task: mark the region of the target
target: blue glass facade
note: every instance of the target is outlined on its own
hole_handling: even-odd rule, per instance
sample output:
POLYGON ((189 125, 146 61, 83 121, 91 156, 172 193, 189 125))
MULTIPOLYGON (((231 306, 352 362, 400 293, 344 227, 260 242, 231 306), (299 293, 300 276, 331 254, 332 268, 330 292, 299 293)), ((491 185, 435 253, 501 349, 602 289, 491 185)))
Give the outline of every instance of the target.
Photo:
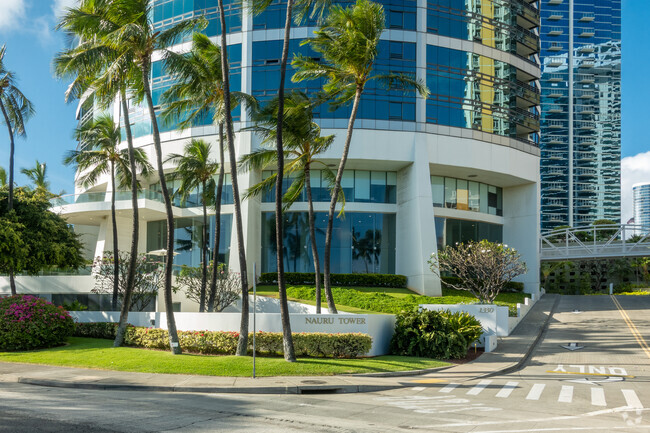
POLYGON ((547 1, 542 9, 541 37, 542 41, 542 99, 541 146, 542 231, 563 225, 580 226, 588 225, 599 218, 620 221, 621 69, 621 0, 572 0, 563 2, 547 1))
POLYGON ((637 225, 641 225, 644 227, 639 234, 645 235, 650 234, 650 183, 645 183, 641 184, 637 184, 633 186, 634 219, 634 223, 637 225))

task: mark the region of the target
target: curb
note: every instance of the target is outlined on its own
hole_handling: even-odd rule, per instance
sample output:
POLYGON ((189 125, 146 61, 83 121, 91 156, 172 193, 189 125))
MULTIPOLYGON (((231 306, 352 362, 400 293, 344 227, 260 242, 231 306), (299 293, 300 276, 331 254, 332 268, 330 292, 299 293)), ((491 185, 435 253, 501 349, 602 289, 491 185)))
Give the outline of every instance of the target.
POLYGON ((199 393, 213 394, 218 393, 259 394, 319 394, 342 393, 355 393, 374 392, 401 388, 403 385, 328 385, 316 386, 312 385, 300 386, 243 387, 202 387, 168 386, 135 385, 67 382, 45 379, 39 379, 24 377, 18 377, 15 382, 29 385, 60 388, 94 390, 127 391, 156 392, 199 393))

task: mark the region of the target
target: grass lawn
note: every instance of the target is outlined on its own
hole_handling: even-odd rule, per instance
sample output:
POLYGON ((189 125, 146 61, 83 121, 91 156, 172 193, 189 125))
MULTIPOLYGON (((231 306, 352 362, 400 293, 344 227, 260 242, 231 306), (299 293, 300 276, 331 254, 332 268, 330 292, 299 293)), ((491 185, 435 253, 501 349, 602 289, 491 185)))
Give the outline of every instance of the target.
MULTIPOLYGON (((441 297, 431 297, 424 299, 418 294, 408 289, 404 288, 364 287, 341 287, 339 288, 355 290, 367 294, 384 294, 405 301, 412 300, 414 305, 424 303, 445 304, 474 303, 478 301, 470 292, 451 289, 447 288, 443 288, 441 297)), ((528 293, 500 293, 495 300, 495 304, 509 307, 510 313, 516 315, 516 303, 524 303, 525 298, 530 296, 528 293)), ((370 310, 337 303, 337 308, 341 311, 353 313, 370 314, 386 314, 379 308, 370 310)), ((257 287, 257 291, 258 295, 274 297, 278 298, 278 288, 274 285, 263 285, 257 287)), ((289 300, 295 301, 311 305, 316 305, 315 301, 310 299, 289 297, 289 300)), ((326 302, 322 302, 322 307, 326 310, 327 307, 326 302)), ((288 289, 293 286, 287 286, 288 289)), ((313 286, 304 286, 309 287, 313 288, 313 286)))
MULTIPOLYGON (((193 355, 194 354, 172 355, 168 352, 125 347, 113 348, 111 340, 71 337, 67 346, 43 350, 19 352, 0 352, 0 362, 14 362, 135 372, 219 376, 234 376, 243 377, 250 376, 252 371, 252 357, 193 355)), ((257 357, 256 372, 258 376, 307 376, 413 370, 451 365, 445 362, 426 358, 395 356, 381 356, 372 358, 351 359, 300 358, 294 363, 285 362, 281 357, 257 357)))

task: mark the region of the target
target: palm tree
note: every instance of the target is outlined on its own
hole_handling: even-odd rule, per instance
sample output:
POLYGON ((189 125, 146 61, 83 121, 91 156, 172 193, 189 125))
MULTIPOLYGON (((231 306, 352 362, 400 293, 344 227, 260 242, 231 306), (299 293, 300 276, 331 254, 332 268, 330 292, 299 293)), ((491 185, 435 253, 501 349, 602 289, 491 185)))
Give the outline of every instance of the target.
POLYGON ((203 221, 201 248, 202 260, 202 277, 200 291, 199 312, 205 312, 208 260, 207 256, 208 238, 207 230, 208 226, 207 205, 213 201, 215 186, 214 177, 219 167, 218 163, 210 159, 211 145, 202 140, 193 139, 185 146, 183 154, 171 154, 165 162, 176 162, 176 169, 171 179, 179 179, 181 183, 176 193, 185 201, 190 193, 200 186, 203 221))
MULTIPOLYGON (((128 149, 119 150, 119 145, 121 138, 120 126, 115 124, 112 115, 102 115, 92 121, 83 124, 75 130, 75 138, 79 143, 79 149, 68 152, 64 159, 64 165, 74 165, 78 174, 77 183, 85 188, 93 186, 102 175, 109 175, 111 183, 111 207, 114 267, 114 284, 112 298, 112 310, 117 312, 119 287, 119 259, 118 234, 115 205, 117 180, 120 188, 128 187, 131 183, 132 173, 130 169, 130 161, 128 149)), ((148 177, 153 169, 147 159, 146 155, 141 148, 134 151, 136 167, 144 177, 148 177)))
POLYGON ((298 55, 294 59, 292 63, 297 70, 292 79, 295 82, 322 78, 327 80, 323 90, 332 100, 332 107, 340 107, 353 101, 343 150, 330 203, 325 242, 324 273, 324 284, 328 307, 331 313, 338 313, 331 294, 330 273, 330 263, 333 220, 342 177, 349 151, 352 135, 361 97, 369 80, 379 80, 389 89, 409 90, 416 89, 425 99, 429 93, 424 83, 409 76, 400 74, 377 75, 373 74, 373 66, 378 53, 378 44, 385 25, 385 17, 382 5, 366 0, 357 0, 356 4, 346 8, 337 5, 331 8, 323 26, 316 32, 314 38, 304 40, 301 44, 309 44, 313 50, 321 54, 322 61, 298 55))
MULTIPOLYGON (((215 206, 215 236, 213 246, 213 270, 210 283, 210 292, 207 304, 207 311, 213 311, 217 288, 218 253, 220 240, 221 210, 221 200, 225 175, 224 164, 224 141, 223 132, 225 119, 224 86, 221 49, 206 36, 199 33, 194 33, 192 48, 189 53, 181 54, 169 50, 164 53, 167 71, 174 77, 176 83, 162 95, 161 100, 164 105, 162 117, 165 122, 179 121, 178 127, 185 130, 208 113, 213 113, 213 123, 219 127, 219 174, 214 202, 215 206)), ((256 107, 256 100, 243 92, 230 92, 231 108, 245 101, 248 108, 256 107)))
MULTIPOLYGON (((137 174, 136 161, 127 100, 127 90, 130 84, 137 83, 140 74, 131 56, 127 53, 119 53, 101 43, 101 36, 117 28, 117 24, 107 17, 108 0, 82 0, 77 7, 67 9, 57 26, 71 35, 79 43, 75 47, 58 54, 54 60, 54 69, 57 76, 74 79, 66 92, 66 102, 75 99, 80 99, 82 104, 91 104, 96 100, 101 108, 119 98, 128 150, 130 171, 137 174)), ((133 176, 131 180, 132 233, 130 255, 126 286, 114 346, 119 347, 123 343, 135 282, 138 255, 139 229, 138 189, 137 178, 133 176)))
MULTIPOLYGON (((119 58, 130 58, 140 74, 135 86, 136 95, 145 100, 151 123, 158 175, 166 213, 167 233, 167 250, 165 266, 164 298, 171 353, 176 354, 182 353, 178 338, 172 303, 172 280, 174 237, 174 220, 171 199, 164 174, 160 133, 151 91, 150 80, 153 53, 164 49, 180 40, 194 29, 205 24, 205 20, 195 19, 182 21, 162 31, 155 30, 152 21, 153 16, 152 7, 153 3, 148 0, 113 0, 108 3, 104 17, 114 25, 101 36, 101 45, 117 52, 119 58)), ((111 68, 106 71, 110 77, 111 68)))
POLYGON ((50 183, 47 179, 47 167, 46 163, 42 163, 37 160, 36 159, 34 167, 29 169, 25 168, 21 169, 21 173, 28 177, 34 185, 36 193, 45 197, 51 196, 52 195, 49 190, 50 186, 50 183))
MULTIPOLYGON (((284 104, 285 114, 283 121, 284 138, 286 145, 283 158, 291 160, 285 167, 285 173, 292 176, 293 181, 283 198, 285 209, 292 205, 305 189, 308 203, 309 230, 315 273, 316 295, 316 313, 321 314, 321 296, 320 263, 315 234, 315 222, 311 183, 311 172, 313 165, 319 165, 328 180, 334 185, 335 176, 327 165, 317 160, 318 156, 327 151, 334 140, 334 135, 322 137, 320 128, 313 120, 313 103, 305 93, 293 91, 286 99, 284 104)), ((254 125, 251 129, 261 137, 263 144, 274 144, 276 139, 277 116, 279 105, 276 98, 261 110, 253 114, 254 125)), ((240 162, 242 169, 254 168, 260 170, 277 162, 277 152, 270 148, 263 148, 243 157, 240 162)), ((277 172, 249 189, 245 196, 255 196, 271 189, 276 184, 277 172)))
MULTIPOLYGON (((34 109, 32 104, 23 94, 16 85, 16 77, 14 73, 6 69, 4 62, 6 48, 4 44, 0 49, 0 110, 2 113, 2 119, 7 128, 10 142, 9 165, 9 175, 8 181, 9 187, 7 208, 10 212, 13 208, 14 182, 14 156, 15 150, 14 135, 25 137, 25 123, 34 113, 34 109)), ((9 271, 11 294, 16 295, 15 277, 13 270, 9 271)))

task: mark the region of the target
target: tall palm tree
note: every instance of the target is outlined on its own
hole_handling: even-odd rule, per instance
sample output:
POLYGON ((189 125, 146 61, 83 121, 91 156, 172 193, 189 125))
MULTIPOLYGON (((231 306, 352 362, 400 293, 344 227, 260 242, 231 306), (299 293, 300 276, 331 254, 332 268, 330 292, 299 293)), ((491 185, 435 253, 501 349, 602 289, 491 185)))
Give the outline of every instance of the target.
POLYGON ((148 0, 112 0, 107 5, 105 17, 116 26, 107 30, 101 37, 101 45, 117 52, 119 58, 130 58, 140 74, 139 79, 135 84, 138 98, 145 101, 151 123, 158 175, 166 213, 167 239, 165 265, 164 298, 170 347, 172 354, 181 354, 182 350, 179 343, 172 302, 172 280, 174 237, 174 221, 171 198, 167 185, 163 165, 163 156, 160 135, 150 82, 152 59, 154 52, 162 50, 179 41, 196 28, 205 25, 205 20, 195 19, 182 21, 162 31, 154 30, 152 9, 153 3, 148 0))
MULTIPOLYGON (((284 172, 283 127, 286 70, 288 59, 291 25, 293 18, 300 24, 312 10, 312 15, 320 10, 320 18, 330 3, 330 0, 287 0, 283 44, 280 65, 280 79, 277 100, 278 107, 275 132, 276 136, 276 153, 277 169, 275 198, 276 242, 277 251, 283 251, 282 185, 284 172)), ((290 362, 294 362, 295 358, 288 307, 284 274, 284 259, 282 254, 276 254, 276 261, 278 276, 278 286, 283 334, 284 358, 290 362)), ((247 0, 254 13, 258 13, 264 10, 271 4, 273 0, 247 0)))
POLYGON ((385 14, 381 5, 368 0, 357 0, 356 4, 346 8, 336 5, 331 8, 323 26, 315 33, 315 37, 302 42, 321 54, 322 62, 300 55, 295 57, 292 63, 297 70, 292 79, 296 82, 322 78, 326 80, 323 91, 333 100, 332 105, 338 107, 346 105, 352 100, 352 107, 342 154, 330 203, 325 242, 324 273, 324 283, 328 307, 331 313, 338 313, 331 294, 330 273, 330 263, 333 220, 342 177, 349 151, 354 126, 361 98, 367 83, 372 80, 380 80, 388 89, 415 90, 426 99, 429 92, 424 83, 408 75, 398 74, 378 75, 373 73, 374 62, 377 56, 380 37, 385 27, 385 14))
MULTIPOLYGON (((215 206, 215 234, 213 246, 213 269, 207 306, 208 311, 213 311, 217 287, 218 254, 220 241, 221 209, 221 200, 225 175, 224 146, 224 125, 225 119, 224 86, 221 49, 206 36, 200 33, 194 33, 192 48, 189 53, 181 54, 168 50, 164 53, 167 71, 174 77, 176 83, 162 95, 163 110, 162 117, 165 122, 178 121, 178 127, 184 130, 209 113, 213 113, 213 123, 219 127, 219 174, 214 202, 215 206)), ((245 101, 248 108, 256 107, 256 102, 254 98, 242 92, 230 92, 231 109, 245 101)))
POLYGON ((42 163, 37 160, 36 159, 34 168, 25 168, 21 169, 21 173, 28 177, 30 181, 34 184, 35 191, 36 193, 45 197, 51 196, 50 190, 50 183, 47 179, 47 167, 46 163, 42 163))
POLYGON ((170 154, 166 161, 176 163, 176 168, 171 177, 180 180, 180 186, 177 193, 184 202, 190 193, 200 187, 200 192, 203 215, 203 222, 201 248, 202 260, 202 277, 200 291, 199 311, 204 313, 206 304, 206 290, 208 263, 207 251, 208 243, 208 225, 207 206, 213 201, 215 186, 214 177, 220 165, 210 158, 211 145, 202 140, 192 139, 184 148, 183 154, 170 154))
MULTIPOLYGON (((77 183, 85 188, 95 185, 100 177, 104 175, 109 175, 111 184, 111 206, 114 270, 114 284, 112 296, 112 310, 117 312, 119 287, 119 262, 118 232, 115 206, 117 187, 123 188, 130 187, 132 175, 128 149, 119 149, 121 134, 120 128, 110 115, 103 115, 95 119, 85 123, 75 130, 75 138, 79 143, 79 149, 68 152, 64 159, 64 165, 74 165, 78 174, 77 183)), ((142 149, 138 149, 134 151, 136 167, 135 177, 140 172, 144 177, 148 177, 153 169, 142 149)))
MULTIPOLYGON (((311 182, 311 169, 318 164, 332 186, 336 177, 326 164, 317 160, 318 156, 327 151, 334 140, 334 135, 322 137, 320 128, 313 120, 313 102, 305 93, 294 91, 285 99, 283 125, 285 146, 284 158, 289 161, 285 167, 285 174, 291 176, 293 180, 283 198, 285 210, 295 202, 304 190, 307 196, 310 240, 315 272, 316 298, 316 313, 321 314, 321 269, 315 234, 315 222, 311 182)), ((275 144, 276 137, 277 115, 279 106, 277 97, 259 111, 254 113, 252 121, 256 124, 252 128, 262 139, 262 144, 275 144)), ((260 169, 277 164, 277 152, 271 148, 262 148, 243 157, 239 165, 244 169, 260 169)), ((272 189, 277 180, 277 172, 248 189, 246 196, 255 196, 272 189)))
MULTIPOLYGON (((2 113, 2 121, 6 126, 8 131, 10 143, 9 164, 9 172, 8 181, 9 187, 7 208, 10 212, 13 208, 14 182, 14 160, 15 148, 14 135, 25 137, 26 133, 25 128, 25 123, 34 113, 34 108, 32 104, 16 86, 16 75, 5 67, 4 60, 6 49, 4 44, 0 49, 0 110, 2 113)), ((10 282, 10 287, 12 295, 16 294, 15 278, 13 270, 11 268, 9 272, 10 282)))
MULTIPOLYGON (((96 101, 101 109, 118 98, 122 113, 129 157, 129 169, 136 174, 136 161, 128 106, 127 91, 129 87, 138 82, 139 72, 131 56, 127 53, 119 53, 101 42, 101 37, 117 28, 117 24, 107 17, 107 10, 111 0, 81 0, 76 8, 67 8, 56 28, 66 31, 79 43, 74 47, 57 54, 54 60, 54 70, 58 76, 73 79, 66 93, 66 102, 77 99, 86 104, 96 101)), ((135 276, 138 256, 139 228, 138 187, 137 179, 134 175, 131 180, 132 233, 130 255, 126 286, 114 346, 119 347, 123 343, 135 282, 135 276)))

